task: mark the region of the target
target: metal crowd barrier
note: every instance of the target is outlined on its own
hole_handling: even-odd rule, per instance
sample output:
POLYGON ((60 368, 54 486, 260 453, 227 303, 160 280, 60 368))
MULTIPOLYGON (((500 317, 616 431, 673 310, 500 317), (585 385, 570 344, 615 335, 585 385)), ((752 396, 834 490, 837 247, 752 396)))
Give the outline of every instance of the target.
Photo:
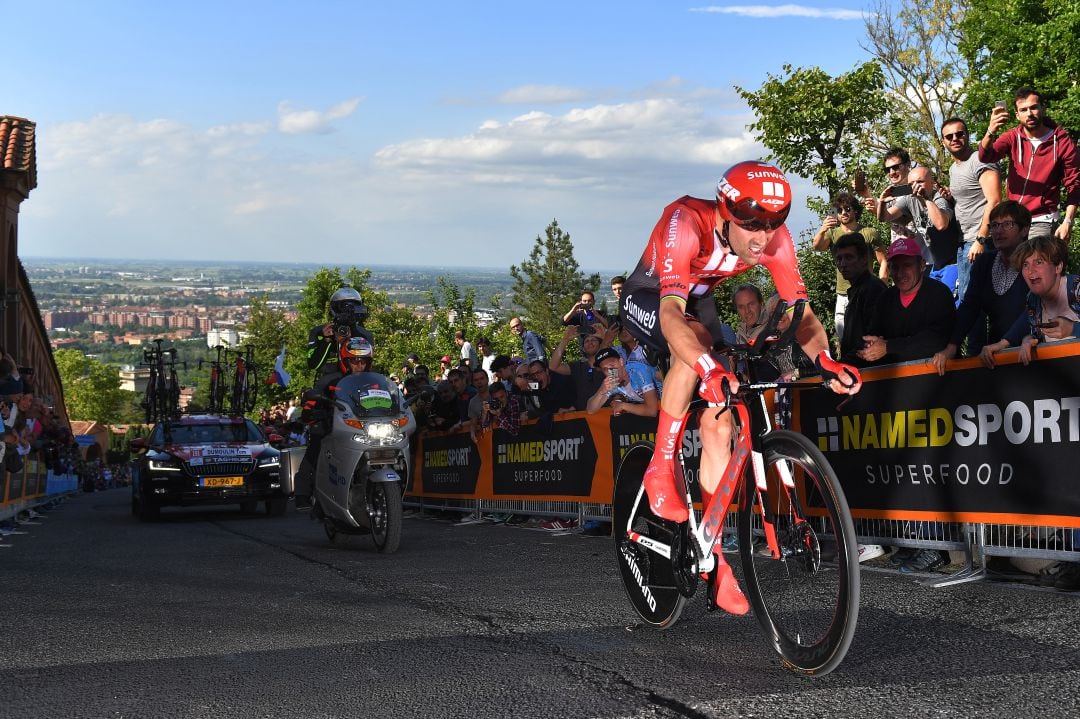
MULTIPOLYGON (((855 519, 858 543, 917 549, 930 549, 958 552, 964 555, 960 568, 950 574, 929 580, 928 585, 940 588, 987 578, 987 561, 992 557, 1012 557, 1052 561, 1080 562, 1080 544, 1074 537, 1072 528, 1031 525, 1002 525, 879 519, 855 519)), ((558 517, 577 520, 579 528, 587 520, 611 521, 611 504, 564 501, 536 501, 512 499, 455 499, 406 496, 405 506, 416 509, 455 512, 479 518, 486 514, 513 514, 534 517, 558 517)), ((736 535, 738 527, 738 514, 732 510, 724 524, 723 536, 736 535)))

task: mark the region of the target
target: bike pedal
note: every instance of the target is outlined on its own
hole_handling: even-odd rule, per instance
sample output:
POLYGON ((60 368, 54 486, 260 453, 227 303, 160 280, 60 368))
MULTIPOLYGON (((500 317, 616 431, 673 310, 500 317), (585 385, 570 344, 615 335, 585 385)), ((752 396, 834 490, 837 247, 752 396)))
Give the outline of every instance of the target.
POLYGON ((706 612, 712 612, 717 611, 720 607, 714 602, 715 592, 715 586, 717 571, 715 568, 708 573, 707 580, 706 603, 706 612))

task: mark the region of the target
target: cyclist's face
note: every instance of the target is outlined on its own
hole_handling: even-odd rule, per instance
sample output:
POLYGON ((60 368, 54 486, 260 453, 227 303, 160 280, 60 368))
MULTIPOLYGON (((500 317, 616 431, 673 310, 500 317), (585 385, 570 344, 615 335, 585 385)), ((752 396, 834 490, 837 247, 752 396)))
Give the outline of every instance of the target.
POLYGON ((755 266, 759 264, 764 251, 772 239, 777 229, 752 231, 742 228, 734 222, 728 222, 728 238, 732 251, 741 259, 748 264, 755 266))

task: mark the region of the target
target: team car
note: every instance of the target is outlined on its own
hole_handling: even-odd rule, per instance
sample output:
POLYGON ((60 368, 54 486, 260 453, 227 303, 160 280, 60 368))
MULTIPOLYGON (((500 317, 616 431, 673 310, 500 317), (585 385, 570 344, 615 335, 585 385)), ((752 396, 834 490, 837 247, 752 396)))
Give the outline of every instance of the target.
POLYGON ((267 514, 277 516, 285 512, 288 496, 280 477, 280 453, 270 442, 282 440, 274 434, 269 437, 252 421, 244 418, 213 415, 186 415, 157 422, 148 438, 135 440, 130 444, 134 455, 132 462, 132 513, 144 522, 158 519, 160 507, 237 504, 246 512, 255 512, 259 501, 265 502, 267 514))

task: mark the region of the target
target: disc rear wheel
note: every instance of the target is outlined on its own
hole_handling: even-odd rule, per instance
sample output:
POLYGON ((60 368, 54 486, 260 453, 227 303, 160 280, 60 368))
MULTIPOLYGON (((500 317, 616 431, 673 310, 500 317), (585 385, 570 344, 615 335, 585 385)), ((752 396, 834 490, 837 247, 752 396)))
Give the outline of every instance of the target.
MULTIPOLYGON (((653 453, 653 443, 642 442, 634 445, 626 452, 616 472, 613 502, 613 534, 616 556, 625 590, 636 612, 646 624, 656 628, 666 628, 674 624, 680 615, 689 595, 693 593, 693 584, 687 585, 685 571, 679 571, 672 560, 635 542, 627 535, 631 532, 677 548, 685 545, 686 524, 681 525, 658 518, 650 512, 646 498, 637 501, 644 474, 653 453)), ((696 583, 696 576, 689 580, 696 583)))

